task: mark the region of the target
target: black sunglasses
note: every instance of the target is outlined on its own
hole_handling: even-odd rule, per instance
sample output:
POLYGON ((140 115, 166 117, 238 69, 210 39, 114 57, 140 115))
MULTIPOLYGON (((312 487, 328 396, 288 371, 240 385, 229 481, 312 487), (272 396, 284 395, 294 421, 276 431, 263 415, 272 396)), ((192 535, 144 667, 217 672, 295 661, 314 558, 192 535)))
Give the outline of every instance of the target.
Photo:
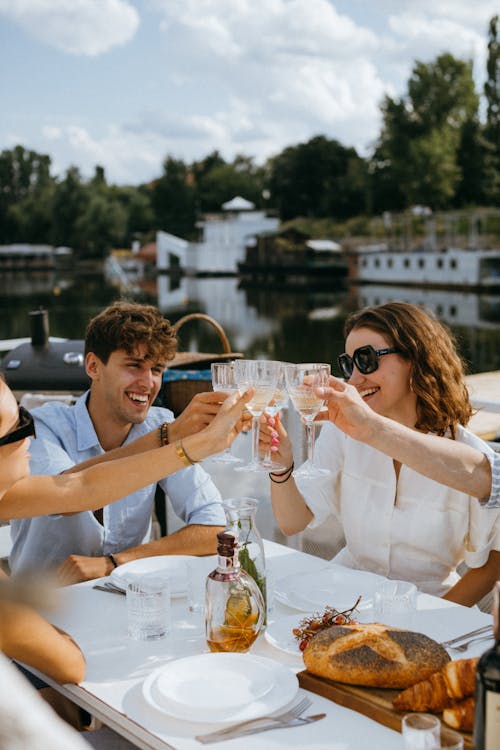
POLYGON ((366 345, 355 350, 352 357, 345 353, 339 355, 337 359, 339 367, 345 379, 348 380, 352 376, 353 370, 354 363, 361 374, 370 374, 378 369, 378 358, 384 355, 394 353, 398 353, 399 350, 393 347, 376 350, 370 345, 366 345))
POLYGON ((2 446, 23 440, 28 437, 36 437, 34 420, 30 412, 20 405, 19 410, 19 420, 18 425, 12 430, 2 437, 0 437, 0 446, 2 446))

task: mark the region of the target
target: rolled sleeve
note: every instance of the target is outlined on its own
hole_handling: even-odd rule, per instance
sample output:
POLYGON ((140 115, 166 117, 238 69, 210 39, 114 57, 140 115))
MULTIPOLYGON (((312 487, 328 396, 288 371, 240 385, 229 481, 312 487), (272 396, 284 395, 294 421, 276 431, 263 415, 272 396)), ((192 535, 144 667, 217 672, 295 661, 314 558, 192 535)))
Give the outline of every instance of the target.
POLYGON ((189 525, 196 524, 205 525, 224 526, 226 521, 220 494, 207 472, 201 467, 197 465, 179 471, 162 480, 160 484, 169 497, 174 511, 179 518, 189 525))
POLYGON ((485 454, 489 461, 491 469, 492 481, 491 491, 489 497, 481 501, 481 506, 486 510, 491 509, 500 508, 500 453, 493 451, 485 454))
POLYGON ((491 550, 500 551, 500 511, 493 509, 489 509, 481 508, 472 497, 469 501, 469 530, 464 560, 468 567, 473 568, 478 568, 483 566, 487 561, 491 550))

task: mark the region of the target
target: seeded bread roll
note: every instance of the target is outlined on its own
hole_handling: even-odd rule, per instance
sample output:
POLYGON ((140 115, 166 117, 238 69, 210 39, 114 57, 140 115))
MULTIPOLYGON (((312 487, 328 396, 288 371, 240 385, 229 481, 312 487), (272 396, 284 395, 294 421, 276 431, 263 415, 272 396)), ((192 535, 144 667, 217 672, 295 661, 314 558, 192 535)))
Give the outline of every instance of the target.
POLYGON ((348 684, 387 688, 406 688, 440 670, 450 659, 446 651, 436 642, 425 635, 376 623, 363 624, 353 623, 349 625, 334 626, 315 635, 310 641, 303 654, 304 663, 308 671, 318 676, 348 684))

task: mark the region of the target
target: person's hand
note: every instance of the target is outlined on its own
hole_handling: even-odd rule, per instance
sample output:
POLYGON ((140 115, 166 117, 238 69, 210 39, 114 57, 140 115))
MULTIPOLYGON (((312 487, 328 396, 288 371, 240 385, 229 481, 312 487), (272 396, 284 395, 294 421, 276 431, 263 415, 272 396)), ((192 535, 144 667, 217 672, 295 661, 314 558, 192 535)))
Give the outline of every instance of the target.
POLYGON ((176 420, 169 425, 169 441, 173 443, 178 440, 198 432, 208 426, 219 411, 224 400, 230 395, 229 392, 218 392, 208 391, 196 394, 176 420))
POLYGON ((56 573, 56 578, 59 585, 64 586, 98 578, 108 575, 113 568, 111 561, 106 557, 90 557, 78 555, 70 555, 59 567, 56 573))
POLYGON ((280 415, 269 416, 264 413, 260 420, 259 443, 259 453, 265 455, 270 449, 273 463, 281 464, 284 468, 288 468, 293 463, 293 447, 286 431, 281 422, 280 415))
MULTIPOLYGON (((378 416, 365 402, 355 387, 331 375, 328 387, 317 389, 317 394, 324 398, 328 409, 328 419, 346 434, 358 440, 364 440, 375 427, 378 416)), ((324 412, 320 412, 319 419, 325 420, 324 412)))
POLYGON ((237 392, 230 393, 221 405, 217 415, 203 432, 204 436, 210 440, 210 454, 221 452, 230 445, 237 436, 245 427, 248 423, 246 408, 246 404, 253 396, 254 389, 252 387, 242 395, 237 392))

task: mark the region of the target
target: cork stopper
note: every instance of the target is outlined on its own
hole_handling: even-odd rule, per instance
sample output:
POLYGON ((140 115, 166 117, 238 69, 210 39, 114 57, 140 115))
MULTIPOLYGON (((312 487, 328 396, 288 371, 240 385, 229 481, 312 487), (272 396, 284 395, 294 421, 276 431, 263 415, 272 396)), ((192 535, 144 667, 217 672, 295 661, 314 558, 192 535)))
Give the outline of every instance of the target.
POLYGON ((227 531, 222 531, 217 534, 218 543, 218 547, 217 551, 219 555, 226 557, 234 557, 235 551, 237 544, 237 539, 234 533, 227 531))

